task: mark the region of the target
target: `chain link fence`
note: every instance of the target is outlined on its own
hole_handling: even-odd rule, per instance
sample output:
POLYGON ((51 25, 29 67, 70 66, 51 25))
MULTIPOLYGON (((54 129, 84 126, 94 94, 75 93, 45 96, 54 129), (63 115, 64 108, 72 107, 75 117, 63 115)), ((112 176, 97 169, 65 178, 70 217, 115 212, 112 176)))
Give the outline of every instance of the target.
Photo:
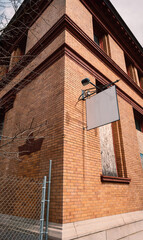
POLYGON ((42 180, 38 180, 26 178, 6 177, 2 176, 0 179, 0 240, 7 240, 9 239, 14 240, 18 239, 31 240, 39 240, 40 228, 41 204, 42 192, 42 180))
POLYGON ((47 192, 49 195, 50 187, 49 182, 46 181, 47 178, 41 179, 25 178, 8 176, 0 176, 0 240, 39 240, 48 239, 48 222, 49 200, 46 200, 46 187, 48 182, 47 192), (47 236, 44 235, 44 228, 47 233, 47 236), (44 221, 44 216, 46 216, 48 220, 44 221), (48 213, 44 212, 46 207, 47 212, 48 213), (44 226, 46 222, 46 227, 44 226), (47 205, 44 203, 47 202, 47 205))

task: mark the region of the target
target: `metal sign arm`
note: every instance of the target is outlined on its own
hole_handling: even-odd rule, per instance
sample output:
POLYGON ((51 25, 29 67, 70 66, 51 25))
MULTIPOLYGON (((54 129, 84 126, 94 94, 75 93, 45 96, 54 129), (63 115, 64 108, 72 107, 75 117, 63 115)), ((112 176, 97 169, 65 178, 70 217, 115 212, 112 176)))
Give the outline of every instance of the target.
POLYGON ((94 88, 90 88, 85 90, 82 90, 82 94, 79 96, 78 100, 81 101, 79 100, 84 100, 88 97, 98 92, 97 91, 97 90, 91 92, 91 90, 93 90, 95 88, 100 90, 101 92, 107 88, 111 86, 120 81, 120 79, 117 80, 113 82, 107 84, 102 87, 97 86, 93 83, 87 78, 84 79, 80 82, 84 85, 82 86, 85 86, 90 83, 90 84, 94 86, 94 88))

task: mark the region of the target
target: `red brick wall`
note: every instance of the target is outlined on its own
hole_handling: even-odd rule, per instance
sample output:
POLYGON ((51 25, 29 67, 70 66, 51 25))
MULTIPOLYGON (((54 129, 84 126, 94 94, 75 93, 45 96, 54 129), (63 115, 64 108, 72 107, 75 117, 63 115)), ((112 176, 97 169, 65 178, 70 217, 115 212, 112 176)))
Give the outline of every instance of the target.
MULTIPOLYGON (((63 171, 63 127, 64 107, 63 103, 64 99, 64 57, 63 57, 49 68, 42 74, 30 83, 22 90, 17 95, 14 103, 14 107, 6 113, 3 134, 7 136, 15 136, 15 134, 25 129, 25 130, 29 128, 33 119, 33 127, 37 126, 47 120, 47 125, 41 128, 42 132, 38 134, 38 138, 45 137, 40 151, 37 151, 33 153, 16 158, 7 155, 6 160, 5 158, 1 159, 0 164, 1 172, 6 175, 23 176, 35 178, 41 178, 45 175, 48 175, 49 161, 51 158, 53 162, 52 167, 51 205, 50 209, 52 212, 50 221, 58 222, 62 222, 62 200, 63 192, 62 194, 63 171)), ((16 140, 11 144, 2 149, 8 151, 14 151, 18 152, 18 147, 26 143, 27 133, 18 140, 16 140)), ((37 132, 33 134, 36 137, 37 132)))
POLYGON ((55 23, 64 15, 65 11, 65 0, 54 0, 36 21, 30 28, 28 32, 27 44, 26 51, 27 52, 33 45, 34 44, 40 40, 40 39, 55 23))
POLYGON ((108 38, 109 40, 108 42, 110 50, 110 57, 123 69, 126 73, 127 71, 125 63, 125 58, 124 53, 123 51, 113 39, 109 34, 108 38))
MULTIPOLYGON (((71 48, 75 50, 77 52, 86 60, 90 63, 103 74, 107 77, 112 81, 114 82, 116 80, 120 78, 116 73, 112 71, 112 69, 107 66, 99 57, 94 54, 94 52, 89 51, 89 49, 81 44, 81 42, 74 38, 70 33, 66 32, 65 36, 65 40, 67 44, 71 46, 71 48)), ((118 86, 132 98, 141 105, 142 105, 142 97, 137 94, 132 88, 123 81, 119 81, 118 84, 118 86)))
MULTIPOLYGON (((78 102, 78 98, 83 88, 80 81, 85 77, 89 77, 91 81, 95 82, 94 77, 81 67, 66 56, 57 61, 34 80, 22 89, 16 96, 13 108, 6 113, 4 128, 4 135, 14 136, 19 130, 29 128, 32 121, 35 126, 47 120, 47 125, 41 134, 44 138, 41 150, 21 157, 18 159, 8 157, 0 160, 0 168, 3 173, 7 175, 12 175, 34 177, 42 177, 48 174, 49 159, 53 159, 52 176, 50 219, 51 222, 64 223, 99 217, 133 211, 141 210, 143 206, 143 192, 142 188, 143 174, 138 151, 138 145, 134 120, 132 106, 120 97, 118 97, 121 120, 117 129, 120 138, 115 144, 115 150, 119 160, 121 159, 121 168, 131 180, 131 184, 127 185, 113 183, 101 183, 100 176, 102 172, 99 135, 99 129, 94 129, 90 131, 86 131, 86 119, 85 102, 82 101, 78 102), (119 149, 117 142, 122 142, 119 149)), ((64 32, 61 36, 48 46, 48 50, 41 54, 15 80, 19 81, 25 73, 32 70, 48 56, 65 41, 71 47, 103 74, 113 82, 119 77, 108 66, 84 46, 68 32, 64 32)), ((55 1, 51 4, 57 3, 56 16, 51 11, 49 16, 47 13, 55 7, 51 5, 48 10, 43 13, 42 17, 50 17, 52 14, 49 27, 41 31, 40 26, 44 27, 43 23, 43 19, 39 19, 28 33, 27 51, 31 47, 63 14, 65 10, 64 1, 55 1), (37 38, 35 39, 31 31, 35 31, 37 38)), ((91 38, 93 29, 91 27, 92 17, 82 5, 82 14, 78 15, 74 8, 82 4, 79 1, 75 0, 75 4, 70 11, 70 5, 65 7, 68 15, 84 30, 83 13, 87 22, 88 31, 86 32, 91 38)), ((141 97, 129 86, 125 82, 121 81, 117 85, 137 102, 141 105, 142 101, 141 97)), ((24 144, 26 140, 22 140, 10 145, 9 151, 18 151, 18 146, 24 144)), ((13 86, 9 84, 1 93, 1 97, 13 86)), ((117 48, 114 57, 119 52, 117 48)), ((68 0, 66 3, 70 4, 68 0)))
POLYGON ((85 112, 85 102, 78 102, 78 98, 80 94, 80 90, 82 89, 81 81, 84 76, 92 78, 86 71, 73 62, 68 58, 66 58, 66 63, 65 67, 66 71, 65 76, 65 99, 64 140, 64 176, 63 201, 63 217, 64 223, 99 217, 133 211, 141 210, 143 206, 143 200, 142 196, 143 192, 142 188, 143 174, 139 157, 137 140, 133 114, 132 106, 119 97, 120 121, 122 148, 122 152, 126 166, 127 176, 131 179, 131 183, 128 185, 113 183, 101 183, 100 179, 100 175, 102 172, 98 129, 87 131, 85 127, 86 123, 85 112))

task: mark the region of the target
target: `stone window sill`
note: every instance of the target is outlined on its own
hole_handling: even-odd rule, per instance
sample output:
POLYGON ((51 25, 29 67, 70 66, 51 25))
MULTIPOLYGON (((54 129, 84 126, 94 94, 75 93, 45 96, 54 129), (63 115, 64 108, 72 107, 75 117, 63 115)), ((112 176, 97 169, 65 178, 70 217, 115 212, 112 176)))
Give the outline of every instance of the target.
POLYGON ((131 180, 130 178, 117 177, 111 176, 107 176, 101 175, 101 182, 105 183, 104 182, 116 183, 120 183, 129 184, 131 180))

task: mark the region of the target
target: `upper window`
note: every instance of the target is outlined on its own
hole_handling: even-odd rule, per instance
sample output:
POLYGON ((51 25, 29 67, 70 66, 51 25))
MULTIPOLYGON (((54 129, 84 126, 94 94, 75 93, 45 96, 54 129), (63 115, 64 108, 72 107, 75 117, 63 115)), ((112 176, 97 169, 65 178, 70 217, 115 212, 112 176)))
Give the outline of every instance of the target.
POLYGON ((143 90, 143 77, 141 77, 140 80, 140 86, 143 90))
POLYGON ((127 56, 125 56, 126 67, 128 76, 133 79, 134 82, 138 85, 139 85, 139 81, 138 72, 133 63, 131 62, 127 56))
POLYGON ((21 60, 22 57, 25 53, 26 45, 27 37, 25 36, 18 44, 15 48, 11 54, 10 62, 9 66, 9 70, 11 70, 16 64, 17 63, 21 60))
POLYGON ((0 60, 0 80, 4 77, 5 77, 7 72, 8 72, 10 60, 10 55, 6 54, 8 55, 5 54, 2 54, 2 56, 0 60))
POLYGON ((93 19, 93 23, 94 35, 94 40, 99 47, 107 53, 108 53, 108 49, 107 38, 107 34, 103 29, 96 21, 97 20, 93 19))
POLYGON ((143 117, 140 113, 135 110, 134 111, 134 116, 136 129, 141 132, 143 132, 143 117))
POLYGON ((138 70, 139 82, 140 86, 143 90, 143 76, 138 70))
POLYGON ((1 141, 3 131, 4 123, 5 114, 4 111, 1 110, 0 113, 0 139, 1 141))

